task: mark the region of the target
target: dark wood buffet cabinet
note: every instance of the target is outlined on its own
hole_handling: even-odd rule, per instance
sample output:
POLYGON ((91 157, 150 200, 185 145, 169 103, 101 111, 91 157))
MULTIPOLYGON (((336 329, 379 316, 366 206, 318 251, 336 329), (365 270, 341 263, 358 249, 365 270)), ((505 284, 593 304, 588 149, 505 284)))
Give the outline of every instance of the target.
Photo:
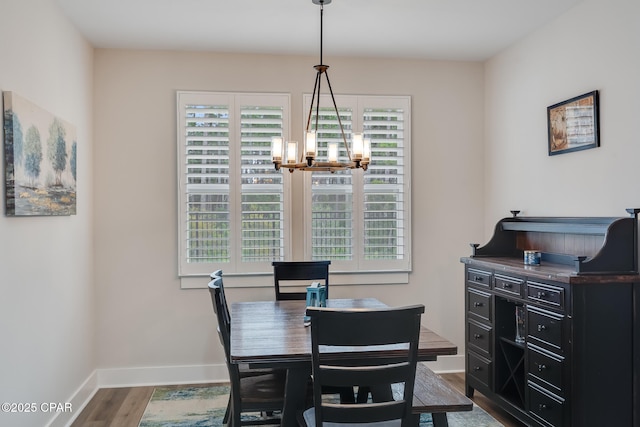
POLYGON ((578 427, 601 426, 629 427, 640 426, 640 280, 638 273, 638 209, 627 209, 629 215, 624 217, 519 217, 517 211, 497 223, 492 239, 485 245, 472 244, 472 256, 460 258, 465 265, 466 307, 466 394, 470 398, 476 389, 529 426, 569 426, 578 427), (524 340, 516 338, 516 306, 524 313, 524 340), (540 251, 540 265, 524 265, 523 257, 526 250, 540 251))

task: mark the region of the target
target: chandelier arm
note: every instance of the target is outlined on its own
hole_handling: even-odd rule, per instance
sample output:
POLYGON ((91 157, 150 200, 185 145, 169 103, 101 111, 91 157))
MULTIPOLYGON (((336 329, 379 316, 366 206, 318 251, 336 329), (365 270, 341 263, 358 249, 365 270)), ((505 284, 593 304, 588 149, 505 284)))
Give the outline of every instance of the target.
POLYGON ((319 66, 317 75, 318 87, 318 91, 316 101, 316 108, 315 106, 316 112, 315 123, 316 139, 317 141, 317 135, 319 120, 320 111, 319 110, 320 106, 321 90, 321 77, 323 73, 324 73, 326 69, 320 67, 319 66))
POLYGON ((333 104, 337 117, 341 133, 349 161, 350 163, 352 160, 351 153, 349 147, 347 143, 345 134, 344 130, 338 109, 334 95, 332 89, 328 74, 328 73, 325 69, 325 75, 333 104))
MULTIPOLYGON (((319 90, 318 90, 321 73, 320 71, 317 71, 316 76, 312 97, 309 110, 305 132, 308 132, 309 130, 312 114, 314 102, 316 98, 316 95, 319 99, 319 90)), ((317 129, 317 120, 316 122, 316 131, 317 129)))

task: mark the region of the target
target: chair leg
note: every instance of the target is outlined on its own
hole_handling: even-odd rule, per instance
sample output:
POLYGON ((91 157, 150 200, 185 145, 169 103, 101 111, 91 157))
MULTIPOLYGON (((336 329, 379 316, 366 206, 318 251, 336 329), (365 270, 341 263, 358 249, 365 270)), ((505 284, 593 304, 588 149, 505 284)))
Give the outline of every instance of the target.
POLYGON ((356 402, 354 393, 353 388, 349 387, 350 388, 341 389, 339 393, 340 395, 340 403, 345 404, 352 404, 356 402))
POLYGON ((368 401, 370 390, 370 388, 365 386, 360 386, 358 387, 357 396, 357 400, 356 400, 358 404, 366 403, 368 401))
POLYGON ((443 412, 444 413, 432 413, 432 415, 433 423, 434 427, 448 427, 448 425, 447 414, 443 412))
POLYGON ((223 419, 223 424, 225 425, 228 423, 230 414, 230 409, 232 405, 231 396, 232 395, 229 395, 229 399, 225 413, 223 419))

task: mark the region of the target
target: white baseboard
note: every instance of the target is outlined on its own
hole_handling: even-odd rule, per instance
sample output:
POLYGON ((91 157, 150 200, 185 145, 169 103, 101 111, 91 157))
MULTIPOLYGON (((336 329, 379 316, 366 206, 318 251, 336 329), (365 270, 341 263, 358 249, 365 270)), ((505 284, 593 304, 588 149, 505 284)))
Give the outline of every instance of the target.
POLYGON ((58 412, 50 422, 45 427, 60 427, 69 426, 75 419, 95 394, 99 388, 98 381, 97 372, 94 371, 65 403, 71 403, 72 412, 58 412))
POLYGON ((229 379, 227 368, 224 364, 217 365, 200 365, 178 366, 152 367, 124 368, 98 369, 98 383, 100 388, 126 387, 160 385, 185 384, 227 382, 229 379))
MULTIPOLYGON (((229 382, 227 367, 223 364, 216 365, 203 365, 121 368, 98 369, 91 374, 68 401, 72 404, 73 412, 69 413, 61 412, 49 422, 46 427, 63 427, 71 424, 100 388, 132 387, 141 386, 229 382)), ((430 368, 437 373, 463 372, 465 368, 465 360, 464 355, 455 355, 451 356, 440 356, 435 362, 428 362, 430 368)))
POLYGON ((464 354, 456 354, 458 355, 446 356, 439 356, 436 361, 431 362, 427 362, 430 369, 436 373, 440 374, 445 373, 450 373, 465 372, 465 358, 464 354))
POLYGON ((71 403, 73 412, 59 412, 45 427, 68 427, 76 418, 89 402, 100 388, 132 387, 139 386, 207 383, 228 382, 229 378, 226 364, 214 365, 178 366, 156 367, 124 368, 98 369, 94 371, 67 401, 71 403))

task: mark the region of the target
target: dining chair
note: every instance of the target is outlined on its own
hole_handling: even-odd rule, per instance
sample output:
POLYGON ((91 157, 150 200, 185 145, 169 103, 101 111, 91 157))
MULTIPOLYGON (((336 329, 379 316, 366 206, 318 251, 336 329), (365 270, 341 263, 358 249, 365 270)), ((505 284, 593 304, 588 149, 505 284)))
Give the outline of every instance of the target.
MULTIPOLYGON (((280 282, 289 281, 305 281, 311 284, 311 281, 323 281, 325 286, 325 297, 329 299, 329 270, 330 260, 322 261, 276 261, 272 262, 274 274, 274 283, 276 300, 306 300, 307 295, 306 290, 302 291, 293 291, 285 292, 283 287, 280 286, 280 282)), ((352 402, 356 399, 353 389, 347 388, 327 388, 323 390, 326 394, 340 394, 341 401, 345 403, 352 402)))
MULTIPOLYGON (((223 270, 219 269, 210 274, 211 283, 219 278, 220 280, 216 282, 220 288, 222 304, 220 308, 222 309, 222 313, 225 317, 225 323, 229 325, 231 321, 230 314, 223 285, 223 280, 222 278, 223 274, 223 270)), ((217 315, 217 308, 214 303, 214 311, 217 315)))
POLYGON ((300 424, 309 427, 343 427, 402 426, 418 426, 418 414, 412 414, 413 393, 417 360, 421 316, 425 309, 423 305, 413 305, 404 307, 371 309, 341 309, 321 307, 308 307, 306 313, 311 319, 312 366, 313 380, 313 398, 314 406, 304 411, 300 424), (374 399, 365 403, 345 404, 323 399, 322 387, 350 387, 367 386, 373 389, 390 389, 391 384, 404 383, 402 395, 395 400, 389 390, 388 399, 374 399), (366 346, 376 346, 376 353, 387 350, 386 345, 395 347, 387 349, 397 351, 399 344, 403 350, 400 355, 392 354, 381 357, 367 352, 366 346))
POLYGON ((225 358, 230 380, 230 396, 223 422, 227 426, 238 427, 244 425, 260 425, 280 423, 280 416, 274 413, 283 411, 284 399, 286 370, 242 371, 238 365, 230 362, 230 320, 221 276, 214 276, 215 278, 209 282, 208 286, 213 306, 218 322, 217 332, 225 354, 225 358), (248 412, 259 412, 263 414, 259 419, 242 421, 242 414, 248 412))
POLYGON ((330 260, 324 261, 276 261, 272 262, 273 267, 275 291, 276 300, 306 300, 306 290, 301 292, 286 292, 281 286, 281 282, 286 281, 307 281, 309 285, 313 281, 323 281, 326 288, 326 296, 329 297, 329 270, 330 260))

